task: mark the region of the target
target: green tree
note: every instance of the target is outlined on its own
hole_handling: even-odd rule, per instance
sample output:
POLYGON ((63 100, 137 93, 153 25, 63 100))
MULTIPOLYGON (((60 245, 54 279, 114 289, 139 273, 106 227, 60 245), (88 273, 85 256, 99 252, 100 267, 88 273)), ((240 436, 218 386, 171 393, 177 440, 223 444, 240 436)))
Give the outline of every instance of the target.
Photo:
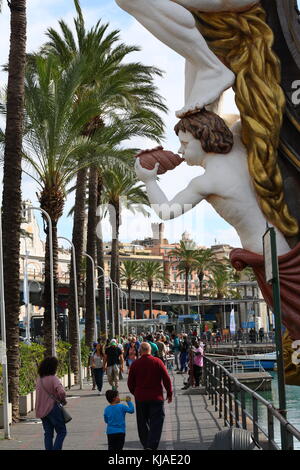
POLYGON ((159 262, 151 261, 145 261, 140 264, 140 274, 141 280, 146 281, 148 286, 149 292, 149 318, 152 319, 153 317, 153 312, 152 290, 155 281, 163 280, 165 284, 168 282, 165 277, 163 266, 159 262))
MULTIPOLYGON (((207 284, 207 290, 206 292, 210 297, 215 298, 220 300, 233 295, 233 289, 229 285, 232 280, 232 276, 230 270, 226 264, 221 264, 213 269, 210 277, 207 284)), ((220 310, 218 317, 218 322, 220 326, 222 323, 222 311, 220 310)), ((223 327, 227 327, 226 326, 223 321, 223 327)))
POLYGON ((122 265, 120 269, 120 276, 121 280, 126 282, 128 293, 128 302, 129 316, 131 319, 131 315, 132 309, 131 311, 132 303, 131 296, 132 288, 140 279, 140 269, 139 264, 137 261, 129 260, 125 260, 122 265))
MULTIPOLYGON (((97 92, 97 100, 102 109, 94 117, 86 128, 85 132, 92 136, 95 129, 104 126, 114 113, 123 117, 128 109, 133 110, 136 117, 140 114, 140 126, 138 135, 145 135, 158 138, 162 135, 163 124, 161 118, 154 110, 166 111, 166 108, 153 83, 154 77, 162 74, 158 69, 127 61, 127 55, 140 49, 135 46, 129 46, 119 42, 119 31, 108 32, 108 24, 103 24, 99 21, 93 28, 87 31, 79 0, 74 0, 77 16, 74 20, 75 28, 75 37, 63 19, 59 22, 61 34, 52 28, 48 30, 49 41, 42 50, 44 54, 54 54, 59 58, 62 68, 77 56, 84 57, 87 63, 85 78, 80 89, 79 100, 83 99, 87 94, 97 92)), ((91 166, 89 172, 89 190, 88 241, 87 251, 96 261, 96 237, 95 228, 97 224, 95 205, 100 201, 99 192, 99 180, 100 176, 96 166, 91 166)), ((74 227, 75 228, 73 242, 76 248, 77 257, 82 256, 82 248, 84 212, 83 204, 75 208, 74 227)), ((80 204, 85 196, 85 188, 83 183, 86 179, 86 172, 82 171, 78 176, 76 200, 80 204)), ((88 318, 86 340, 87 344, 93 337, 93 323, 92 318, 88 318)), ((91 262, 87 266, 87 288, 92 290, 91 271, 91 262)), ((87 291, 87 301, 92 300, 92 293, 87 291)), ((92 306, 87 304, 87 313, 92 312, 92 306)), ((102 265, 101 258, 98 265, 102 265)), ((104 297, 100 291, 100 298, 104 297)), ((99 250, 99 258, 102 250, 99 250)), ((104 284, 100 285, 104 290, 104 284)))
MULTIPOLYGON (((173 258, 174 256, 177 260, 172 262, 177 264, 178 274, 183 274, 185 279, 185 301, 189 301, 189 278, 194 270, 196 269, 198 252, 194 243, 186 242, 182 240, 180 242, 180 246, 169 252, 169 256, 173 258)), ((184 310, 185 314, 188 314, 189 310, 188 305, 185 305, 184 310)))
MULTIPOLYGON (((110 277, 118 286, 120 282, 119 241, 119 232, 121 223, 122 209, 129 209, 134 213, 141 210, 145 215, 146 213, 143 206, 150 204, 143 184, 138 184, 135 174, 122 166, 118 165, 106 170, 103 173, 104 201, 107 202, 110 222, 112 227, 111 265, 110 277)), ((120 324, 118 311, 117 307, 114 312, 116 330, 118 333, 120 324)), ((117 302, 113 303, 117 306, 117 302)), ((119 293, 115 292, 116 296, 119 293)))
POLYGON ((213 269, 212 268, 212 273, 208 281, 207 288, 210 296, 217 299, 222 299, 226 297, 232 293, 232 291, 228 284, 232 281, 232 277, 230 271, 226 265, 221 264, 213 269))
POLYGON ((202 301, 203 298, 203 284, 205 273, 205 271, 211 271, 220 265, 220 262, 216 258, 212 250, 210 249, 199 249, 196 255, 196 259, 195 268, 197 272, 197 276, 199 281, 200 294, 199 296, 202 301))
MULTIPOLYGON (((90 157, 91 162, 97 148, 100 152, 98 144, 91 143, 88 138, 82 135, 81 130, 86 124, 99 110, 98 104, 92 97, 74 105, 77 90, 81 83, 85 68, 84 62, 75 60, 62 72, 58 66, 56 58, 52 56, 46 57, 36 56, 26 71, 26 132, 24 140, 24 153, 28 166, 26 170, 36 182, 39 188, 38 196, 41 208, 49 213, 52 223, 52 232, 54 252, 54 280, 57 288, 57 280, 56 273, 58 252, 57 239, 57 223, 63 212, 66 194, 66 188, 76 175, 78 171, 89 163, 82 155, 90 157)), ((51 315, 49 245, 49 229, 45 224, 46 239, 44 304, 45 310, 44 326, 46 353, 51 355, 51 315)))
POLYGON ((19 260, 21 213, 21 181, 22 143, 24 112, 24 80, 26 56, 26 0, 11 0, 8 4, 10 11, 10 45, 8 67, 7 100, 4 157, 2 204, 2 215, 4 266, 5 277, 4 281, 6 316, 6 341, 7 351, 9 400, 12 404, 13 419, 17 421, 19 413, 19 393, 18 389, 19 379, 19 365, 20 361, 19 350, 19 260))

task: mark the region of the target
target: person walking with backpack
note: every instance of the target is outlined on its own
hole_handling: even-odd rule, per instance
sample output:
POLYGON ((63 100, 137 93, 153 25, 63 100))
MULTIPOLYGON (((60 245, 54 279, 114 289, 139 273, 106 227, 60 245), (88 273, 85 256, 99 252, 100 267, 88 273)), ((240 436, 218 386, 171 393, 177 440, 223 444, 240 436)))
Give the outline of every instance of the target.
POLYGON ((36 402, 35 409, 36 417, 41 419, 44 431, 44 438, 45 450, 62 450, 63 443, 67 433, 65 422, 62 410, 59 404, 66 405, 66 394, 65 389, 56 375, 58 364, 58 359, 55 357, 46 357, 40 364, 38 370, 38 377, 36 385, 36 402), (56 437, 53 443, 54 431, 56 432, 56 437))
POLYGON ((153 334, 152 336, 151 334, 146 337, 146 341, 150 344, 151 348, 151 353, 153 357, 158 357, 158 346, 155 344, 153 334))
POLYGON ((162 335, 157 335, 156 342, 156 344, 158 348, 158 353, 157 358, 158 356, 165 365, 166 362, 166 349, 164 341, 165 337, 162 335))
POLYGON ((105 350, 104 361, 104 370, 106 370, 109 384, 112 386, 112 390, 118 390, 119 381, 119 377, 120 369, 123 373, 123 355, 121 350, 118 346, 116 339, 112 339, 110 342, 110 346, 105 350))

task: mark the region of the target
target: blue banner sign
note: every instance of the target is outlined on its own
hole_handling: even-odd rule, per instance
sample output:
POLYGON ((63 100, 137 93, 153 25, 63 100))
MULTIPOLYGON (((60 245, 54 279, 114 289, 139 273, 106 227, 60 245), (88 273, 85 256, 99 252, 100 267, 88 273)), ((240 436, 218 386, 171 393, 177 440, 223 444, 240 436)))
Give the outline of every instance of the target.
POLYGON ((255 322, 242 322, 242 328, 244 329, 255 328, 255 322))
POLYGON ((189 318, 194 320, 196 321, 200 321, 200 315, 198 314, 192 314, 188 315, 179 315, 178 317, 179 321, 189 318))

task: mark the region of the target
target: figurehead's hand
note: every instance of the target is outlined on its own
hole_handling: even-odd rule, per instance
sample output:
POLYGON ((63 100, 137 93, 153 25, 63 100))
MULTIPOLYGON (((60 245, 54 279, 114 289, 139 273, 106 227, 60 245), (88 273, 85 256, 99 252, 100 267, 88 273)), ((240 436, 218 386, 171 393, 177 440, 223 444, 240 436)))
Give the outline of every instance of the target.
POLYGON ((137 157, 135 163, 135 168, 136 174, 138 179, 143 182, 146 183, 150 181, 155 181, 157 177, 157 174, 159 166, 159 162, 155 163, 154 169, 150 170, 143 168, 141 164, 140 159, 141 158, 137 157))

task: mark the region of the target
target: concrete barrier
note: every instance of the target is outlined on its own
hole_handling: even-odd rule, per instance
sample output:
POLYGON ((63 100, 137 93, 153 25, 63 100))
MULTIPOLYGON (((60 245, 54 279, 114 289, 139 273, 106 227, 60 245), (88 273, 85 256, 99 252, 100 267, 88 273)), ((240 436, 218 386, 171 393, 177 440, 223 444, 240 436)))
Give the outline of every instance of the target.
POLYGON ((31 411, 32 407, 32 400, 31 393, 28 394, 23 396, 20 396, 19 399, 19 403, 20 415, 22 416, 26 415, 31 411))
MULTIPOLYGON (((0 405, 0 428, 3 429, 4 427, 4 412, 3 405, 0 405)), ((12 405, 10 402, 8 405, 8 410, 9 424, 12 424, 12 405)))

